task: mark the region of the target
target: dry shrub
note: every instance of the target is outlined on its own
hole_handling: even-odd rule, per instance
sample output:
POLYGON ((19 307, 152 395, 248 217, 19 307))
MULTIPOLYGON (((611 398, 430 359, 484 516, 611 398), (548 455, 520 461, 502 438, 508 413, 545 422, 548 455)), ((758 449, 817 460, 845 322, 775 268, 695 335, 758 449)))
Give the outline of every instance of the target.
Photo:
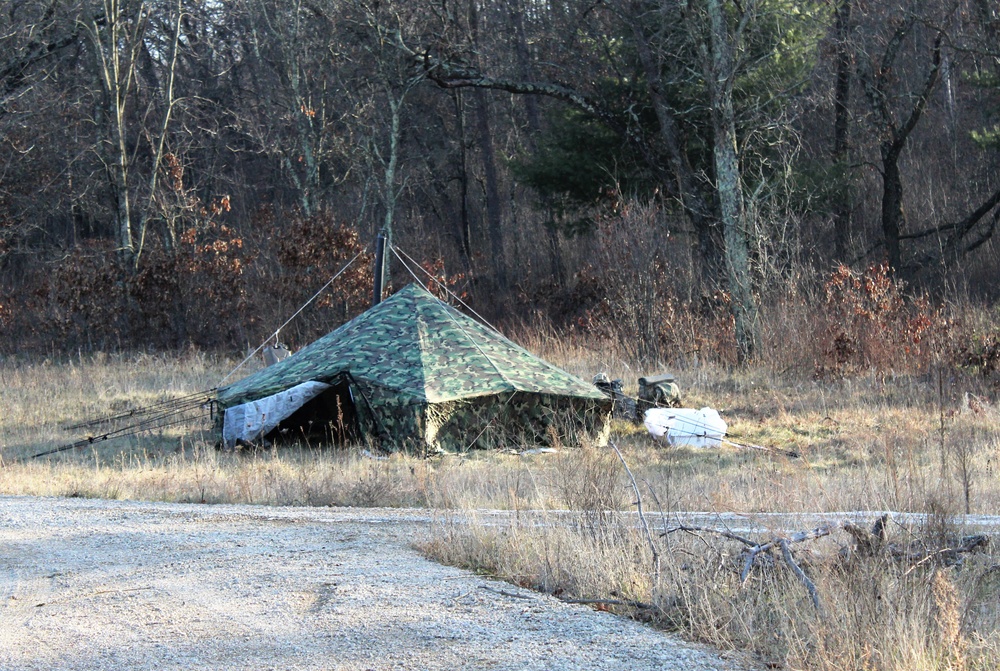
POLYGON ((552 485, 557 492, 559 504, 570 510, 600 513, 621 510, 624 490, 623 474, 613 452, 585 444, 580 450, 564 451, 555 458, 552 474, 552 485))
POLYGON ((816 376, 841 376, 873 371, 877 373, 925 371, 933 361, 940 359, 952 325, 944 315, 942 309, 933 307, 927 297, 907 298, 904 283, 894 277, 884 261, 858 273, 842 265, 835 269, 824 284, 824 300, 820 325, 821 352, 816 364, 816 376))
POLYGON ((983 379, 991 382, 994 388, 1000 386, 1000 331, 993 327, 985 331, 974 331, 955 345, 954 360, 959 367, 967 369, 975 373, 983 379))
POLYGON ((367 507, 390 505, 399 499, 393 495, 393 489, 399 484, 385 463, 375 461, 364 466, 361 470, 353 484, 347 493, 346 499, 355 505, 367 507))
POLYGON ((123 307, 127 300, 126 276, 118 269, 112 244, 86 240, 74 253, 50 273, 42 272, 33 277, 35 284, 25 295, 26 301, 13 300, 15 318, 10 326, 17 329, 24 323, 32 337, 47 336, 54 340, 87 344, 103 344, 124 326, 123 307))
POLYGON ((689 251, 670 235, 661 212, 655 205, 623 202, 618 210, 598 218, 591 240, 593 252, 565 289, 558 291, 547 288, 539 294, 524 299, 542 306, 555 323, 570 331, 571 335, 604 342, 622 359, 630 362, 671 360, 688 362, 705 361, 729 364, 735 362, 735 341, 729 294, 714 287, 692 293, 689 251))
POLYGON ((636 530, 621 526, 622 532, 611 537, 583 525, 569 528, 560 517, 545 515, 512 520, 504 525, 477 523, 474 512, 465 517, 440 520, 432 534, 418 545, 423 552, 439 562, 460 566, 567 599, 606 599, 610 601, 637 602, 648 598, 651 588, 649 569, 651 559, 642 539, 636 530))
MULTIPOLYGON (((59 259, 41 265, 22 278, 22 285, 5 300, 1 326, 6 346, 15 351, 48 350, 58 342, 58 349, 176 348, 190 344, 212 348, 243 342, 257 342, 292 314, 349 260, 364 249, 356 232, 337 222, 329 214, 284 218, 269 212, 260 214, 270 231, 260 242, 247 241, 238 230, 207 217, 181 232, 170 245, 150 235, 134 267, 123 267, 121 257, 110 241, 85 241, 59 259)), ((370 298, 370 256, 363 253, 356 263, 295 322, 291 335, 304 345, 365 308, 370 298)))
MULTIPOLYGON (((332 214, 324 212, 307 218, 293 218, 289 221, 281 221, 277 216, 266 239, 273 241, 272 257, 260 271, 265 282, 253 287, 264 323, 271 325, 281 324, 330 278, 365 247, 356 231, 336 221, 332 214)), ((339 324, 358 314, 370 305, 372 280, 372 254, 365 252, 317 300, 291 327, 300 347, 331 330, 332 326, 339 324)))
POLYGON ((967 644, 961 630, 960 596, 953 580, 945 569, 938 569, 933 574, 931 581, 931 590, 934 604, 933 619, 936 626, 936 637, 944 654, 943 661, 947 669, 963 670, 967 668, 966 659, 967 644))
POLYGON ((869 376, 880 379, 909 375, 973 376, 997 388, 1000 377, 1000 336, 994 312, 962 299, 947 301, 911 292, 905 283, 893 276, 885 262, 859 271, 840 265, 825 276, 799 276, 769 288, 761 303, 763 341, 768 360, 760 363, 785 375, 789 372, 819 380, 859 379, 869 376))

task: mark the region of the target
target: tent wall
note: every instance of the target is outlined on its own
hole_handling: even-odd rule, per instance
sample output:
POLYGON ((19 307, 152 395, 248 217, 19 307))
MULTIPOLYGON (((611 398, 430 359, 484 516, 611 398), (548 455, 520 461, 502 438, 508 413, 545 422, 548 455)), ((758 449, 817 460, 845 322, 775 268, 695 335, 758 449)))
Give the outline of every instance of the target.
POLYGON ((447 451, 462 451, 472 448, 501 449, 519 449, 541 446, 560 446, 579 445, 583 440, 605 445, 608 437, 610 407, 608 403, 593 400, 532 393, 517 392, 474 399, 427 405, 425 412, 428 444, 447 451))
POLYGON ((402 394, 397 390, 366 382, 358 381, 357 389, 365 404, 367 421, 363 427, 367 437, 380 443, 383 448, 392 451, 422 449, 422 438, 424 434, 423 401, 410 395, 402 394))
POLYGON ((374 412, 378 415, 377 423, 386 430, 382 435, 392 437, 381 441, 382 447, 391 451, 406 451, 420 453, 431 451, 459 452, 474 448, 497 449, 516 449, 546 445, 577 445, 584 439, 599 444, 606 444, 610 402, 519 392, 513 392, 438 403, 386 403, 373 399, 374 412))

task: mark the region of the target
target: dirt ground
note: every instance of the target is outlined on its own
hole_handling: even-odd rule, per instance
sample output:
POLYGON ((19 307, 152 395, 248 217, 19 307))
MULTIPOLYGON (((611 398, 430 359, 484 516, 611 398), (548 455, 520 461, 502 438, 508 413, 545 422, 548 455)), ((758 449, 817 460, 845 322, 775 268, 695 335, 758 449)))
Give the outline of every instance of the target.
POLYGON ((410 547, 431 521, 427 513, 373 509, 270 508, 251 506, 215 506, 0 496, 0 667, 3 671, 129 669, 296 670, 431 669, 583 669, 707 671, 743 669, 740 661, 631 621, 430 562, 410 547))

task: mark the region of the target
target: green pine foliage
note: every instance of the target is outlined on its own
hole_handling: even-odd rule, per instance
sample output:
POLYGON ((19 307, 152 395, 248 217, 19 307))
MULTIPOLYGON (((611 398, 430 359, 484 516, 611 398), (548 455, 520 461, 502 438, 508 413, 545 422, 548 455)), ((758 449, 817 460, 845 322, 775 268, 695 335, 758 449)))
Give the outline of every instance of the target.
MULTIPOLYGON (((1000 149, 1000 121, 990 126, 972 130, 971 135, 972 139, 983 149, 1000 149)), ((980 88, 993 91, 1000 95, 1000 73, 980 71, 968 76, 971 83, 980 88)), ((989 112, 992 117, 1000 117, 1000 104, 995 104, 989 112)))
POLYGON ((588 214, 591 208, 605 205, 622 197, 648 197, 656 189, 656 180, 642 161, 620 136, 595 119, 573 108, 557 108, 549 116, 547 128, 534 153, 514 160, 511 169, 521 182, 530 187, 551 207, 554 221, 564 233, 571 235, 589 231, 594 221, 588 214))
MULTIPOLYGON (((604 123, 574 108, 555 107, 534 152, 514 160, 512 168, 520 181, 535 190, 552 211, 555 222, 565 234, 591 231, 590 208, 616 202, 623 197, 648 198, 656 194, 662 180, 661 172, 668 164, 658 141, 659 130, 649 90, 630 32, 623 29, 606 50, 610 74, 596 83, 597 95, 615 113, 620 128, 627 128, 644 144, 641 152, 604 123)), ((743 65, 734 86, 743 176, 752 190, 769 186, 774 170, 787 171, 785 148, 794 95, 806 88, 817 57, 817 44, 829 29, 831 10, 820 2, 762 1, 755 20, 748 23, 738 58, 743 65)), ((657 47, 667 54, 661 75, 663 92, 682 131, 684 155, 697 171, 709 177, 714 171, 710 115, 698 41, 698 19, 689 13, 679 12, 657 47)), ((795 189, 821 188, 826 179, 815 179, 817 166, 803 166, 808 173, 800 178, 772 180, 795 189)), ((781 202, 814 204, 823 194, 788 193, 781 202)), ((656 33, 655 25, 645 32, 656 33)))

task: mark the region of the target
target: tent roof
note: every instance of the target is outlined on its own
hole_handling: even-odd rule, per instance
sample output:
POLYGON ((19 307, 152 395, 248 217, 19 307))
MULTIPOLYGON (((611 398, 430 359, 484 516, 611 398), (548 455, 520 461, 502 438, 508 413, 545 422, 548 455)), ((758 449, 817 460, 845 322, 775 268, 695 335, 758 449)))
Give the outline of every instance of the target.
POLYGON ((492 329, 479 323, 438 299, 417 284, 412 284, 286 359, 218 391, 220 406, 227 407, 268 396, 309 380, 324 381, 346 371, 356 380, 392 389, 412 402, 439 402, 505 392, 518 391, 599 399, 607 399, 596 387, 536 357, 492 329))

